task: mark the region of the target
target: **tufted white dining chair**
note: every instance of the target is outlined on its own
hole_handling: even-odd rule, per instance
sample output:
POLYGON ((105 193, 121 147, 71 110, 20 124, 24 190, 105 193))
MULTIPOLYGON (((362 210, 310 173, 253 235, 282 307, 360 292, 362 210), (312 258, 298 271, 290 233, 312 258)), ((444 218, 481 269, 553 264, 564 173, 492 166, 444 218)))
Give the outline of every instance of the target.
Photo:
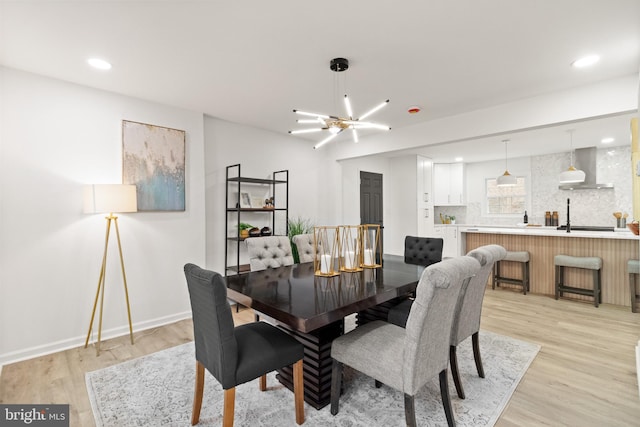
POLYGON ((293 236, 292 240, 297 249, 299 257, 300 263, 313 262, 314 246, 314 236, 311 232, 306 234, 300 234, 293 236))
POLYGON ((263 237, 257 237, 249 238, 245 240, 248 250, 250 267, 251 271, 257 271, 264 270, 268 268, 277 268, 283 266, 294 265, 293 256, 290 242, 288 236, 267 236, 263 237))

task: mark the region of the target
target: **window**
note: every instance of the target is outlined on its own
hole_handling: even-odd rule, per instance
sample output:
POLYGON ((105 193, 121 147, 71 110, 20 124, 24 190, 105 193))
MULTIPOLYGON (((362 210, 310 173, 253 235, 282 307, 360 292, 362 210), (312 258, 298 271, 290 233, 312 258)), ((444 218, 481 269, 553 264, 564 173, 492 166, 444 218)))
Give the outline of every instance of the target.
POLYGON ((503 187, 497 187, 495 178, 486 179, 486 198, 487 214, 522 214, 526 208, 526 183, 524 177, 517 177, 517 183, 515 186, 503 187))

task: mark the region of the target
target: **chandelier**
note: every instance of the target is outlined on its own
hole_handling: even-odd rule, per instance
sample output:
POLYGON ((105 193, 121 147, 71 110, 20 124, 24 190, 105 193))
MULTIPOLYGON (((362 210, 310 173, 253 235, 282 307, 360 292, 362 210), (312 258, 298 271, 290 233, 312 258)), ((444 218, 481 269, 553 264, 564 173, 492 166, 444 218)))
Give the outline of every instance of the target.
MULTIPOLYGON (((295 109, 292 111, 300 116, 309 117, 306 119, 298 119, 296 123, 308 125, 318 125, 313 127, 289 131, 290 134, 300 134, 326 131, 330 134, 315 145, 313 149, 317 149, 330 141, 347 129, 351 129, 354 143, 358 143, 358 130, 371 129, 390 130, 390 126, 364 121, 364 120, 388 104, 389 99, 376 106, 358 118, 354 118, 349 97, 345 93, 344 100, 346 115, 345 117, 307 112, 295 109)), ((344 58, 335 58, 330 61, 330 69, 337 73, 347 70, 349 66, 349 61, 344 58)))

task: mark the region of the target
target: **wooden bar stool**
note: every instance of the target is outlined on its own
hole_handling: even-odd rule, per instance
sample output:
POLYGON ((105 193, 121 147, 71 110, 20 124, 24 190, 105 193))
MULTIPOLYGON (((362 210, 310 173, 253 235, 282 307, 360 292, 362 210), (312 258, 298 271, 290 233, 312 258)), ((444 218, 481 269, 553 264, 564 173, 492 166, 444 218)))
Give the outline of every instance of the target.
POLYGON ((640 295, 636 286, 636 275, 640 273, 640 260, 628 260, 627 271, 629 275, 630 296, 631 308, 632 312, 637 312, 636 305, 640 300, 640 295))
POLYGON ((523 294, 526 294, 530 287, 529 280, 529 268, 530 256, 528 251, 507 251, 507 254, 505 258, 494 263, 494 271, 492 285, 492 290, 501 283, 514 284, 522 286, 523 290, 523 294), (522 278, 520 279, 501 276, 500 270, 502 261, 517 262, 522 264, 522 278))
POLYGON ((564 255, 556 255, 554 258, 555 272, 555 299, 557 300, 564 292, 573 293, 590 296, 594 297, 594 306, 598 308, 598 304, 602 302, 601 283, 601 277, 602 259, 599 257, 580 257, 564 255), (566 285, 564 282, 564 267, 593 270, 593 289, 580 288, 566 285))

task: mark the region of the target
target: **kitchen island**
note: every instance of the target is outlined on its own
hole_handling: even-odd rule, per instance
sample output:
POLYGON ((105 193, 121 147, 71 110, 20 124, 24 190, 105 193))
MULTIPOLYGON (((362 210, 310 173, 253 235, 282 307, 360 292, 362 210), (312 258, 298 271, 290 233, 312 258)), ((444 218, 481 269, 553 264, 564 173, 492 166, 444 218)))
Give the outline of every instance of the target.
MULTIPOLYGON (((627 268, 627 260, 632 259, 639 259, 639 237, 627 230, 605 231, 575 231, 557 230, 553 227, 499 227, 465 226, 459 228, 462 248, 466 248, 466 252, 486 244, 498 244, 510 251, 528 251, 530 255, 530 292, 552 296, 555 295, 554 256, 561 254, 575 256, 596 256, 602 258, 603 266, 601 270, 602 302, 617 305, 630 307, 630 301, 627 268)), ((569 269, 565 273, 566 282, 576 287, 589 288, 592 283, 591 272, 569 269)), ((521 267, 516 263, 504 263, 501 269, 501 274, 511 277, 520 277, 521 267)), ((565 297, 593 301, 591 297, 565 293, 565 297)), ((510 287, 507 283, 500 287, 510 287)))

